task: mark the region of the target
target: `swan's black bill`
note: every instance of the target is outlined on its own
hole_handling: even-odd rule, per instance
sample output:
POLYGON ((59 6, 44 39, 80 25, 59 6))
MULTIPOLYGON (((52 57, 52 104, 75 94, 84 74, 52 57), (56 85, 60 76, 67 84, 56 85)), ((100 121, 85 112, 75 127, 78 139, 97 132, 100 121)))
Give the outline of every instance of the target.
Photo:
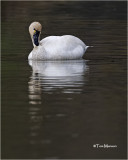
POLYGON ((39 38, 40 32, 36 30, 34 31, 36 31, 34 35, 33 36, 34 44, 37 46, 39 46, 39 38))

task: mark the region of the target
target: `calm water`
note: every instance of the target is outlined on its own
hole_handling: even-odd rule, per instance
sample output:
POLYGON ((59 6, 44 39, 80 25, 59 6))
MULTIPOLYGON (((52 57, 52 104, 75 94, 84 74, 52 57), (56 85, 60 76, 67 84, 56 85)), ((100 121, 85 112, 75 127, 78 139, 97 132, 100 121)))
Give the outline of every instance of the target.
POLYGON ((45 159, 49 158, 61 159, 63 158, 76 159, 99 158, 97 159, 114 158, 126 159, 126 117, 126 104, 127 100, 126 93, 126 57, 127 53, 126 48, 126 9, 127 5, 126 2, 2 2, 2 72, 2 106, 1 110, 2 122, 1 132, 2 150, 2 158, 5 159, 45 159), (42 38, 51 35, 60 35, 71 34, 80 38, 88 45, 93 45, 94 47, 88 49, 83 60, 57 61, 45 61, 41 62, 33 61, 28 62, 27 57, 32 49, 31 40, 28 31, 29 24, 36 20, 43 24, 42 38), (117 148, 93 148, 94 144, 101 144, 117 145, 117 148))

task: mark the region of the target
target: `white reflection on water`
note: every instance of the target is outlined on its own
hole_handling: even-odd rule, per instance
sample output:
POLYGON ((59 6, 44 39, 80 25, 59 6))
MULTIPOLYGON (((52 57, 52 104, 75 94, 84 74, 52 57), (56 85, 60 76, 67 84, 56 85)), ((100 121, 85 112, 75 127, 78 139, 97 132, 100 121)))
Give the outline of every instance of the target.
MULTIPOLYGON (((85 84, 87 79, 86 75, 89 69, 87 65, 85 60, 71 60, 69 61, 29 61, 29 64, 32 68, 32 74, 28 83, 29 95, 29 104, 31 104, 29 109, 30 123, 30 144, 35 144, 39 143, 43 144, 46 143, 48 144, 52 142, 49 139, 45 140, 41 140, 36 137, 38 137, 40 132, 40 128, 42 125, 43 120, 42 111, 42 105, 39 105, 43 102, 42 97, 43 99, 43 94, 47 93, 48 94, 62 93, 65 94, 65 93, 70 94, 74 93, 76 94, 81 93, 83 89, 83 85, 85 84)), ((61 118, 65 116, 65 114, 61 113, 56 114, 57 118, 61 118)), ((66 99, 70 100, 70 96, 66 99)))
POLYGON ((84 76, 88 71, 89 68, 88 67, 85 60, 80 60, 60 61, 31 61, 33 60, 29 61, 29 64, 32 68, 32 76, 30 77, 30 81, 28 82, 29 88, 29 103, 32 104, 41 104, 41 94, 44 93, 52 94, 55 93, 81 93, 82 89, 84 83, 86 83, 86 77, 84 76))

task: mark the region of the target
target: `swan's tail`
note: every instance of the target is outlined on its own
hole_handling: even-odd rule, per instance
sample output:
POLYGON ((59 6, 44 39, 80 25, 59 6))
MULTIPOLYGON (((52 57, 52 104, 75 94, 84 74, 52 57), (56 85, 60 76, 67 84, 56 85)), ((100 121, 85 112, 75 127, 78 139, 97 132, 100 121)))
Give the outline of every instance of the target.
POLYGON ((93 46, 86 46, 87 48, 91 47, 95 47, 93 46))
POLYGON ((86 50, 91 47, 94 47, 92 46, 86 46, 85 49, 86 50))

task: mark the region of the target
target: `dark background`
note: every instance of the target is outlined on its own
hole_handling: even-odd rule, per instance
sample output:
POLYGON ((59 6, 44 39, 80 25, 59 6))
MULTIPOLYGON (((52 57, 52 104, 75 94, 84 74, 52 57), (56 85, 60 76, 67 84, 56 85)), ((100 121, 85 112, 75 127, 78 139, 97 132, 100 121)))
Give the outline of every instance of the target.
POLYGON ((77 36, 83 40, 86 44, 94 46, 93 53, 88 54, 86 59, 98 58, 112 56, 117 57, 122 56, 126 56, 126 52, 123 54, 124 48, 126 51, 126 42, 127 34, 126 36, 127 14, 127 2, 125 1, 121 2, 121 1, 112 2, 108 1, 100 2, 101 1, 91 2, 86 1, 76 2, 65 2, 67 1, 59 2, 23 2, 25 1, 19 2, 2 2, 2 17, 1 15, 2 21, 2 57, 7 56, 6 58, 14 58, 15 56, 26 59, 28 55, 32 48, 31 40, 28 32, 28 28, 31 22, 35 21, 39 21, 43 25, 42 34, 42 38, 47 36, 54 35, 60 35, 71 34, 77 36), (116 52, 111 52, 113 49, 113 45, 116 52))

